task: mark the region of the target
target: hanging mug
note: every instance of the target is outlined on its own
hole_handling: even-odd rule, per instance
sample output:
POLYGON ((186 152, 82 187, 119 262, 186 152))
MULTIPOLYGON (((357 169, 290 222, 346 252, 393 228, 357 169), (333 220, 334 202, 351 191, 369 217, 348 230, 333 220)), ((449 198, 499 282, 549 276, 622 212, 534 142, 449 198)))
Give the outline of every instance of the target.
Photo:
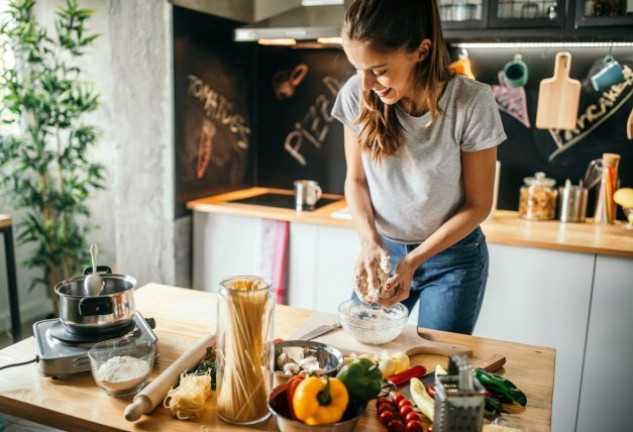
POLYGON ((603 60, 604 66, 600 71, 591 77, 592 86, 597 91, 602 91, 607 89, 614 85, 626 81, 620 64, 616 61, 612 55, 607 55, 603 60))
POLYGON ((527 65, 523 62, 520 54, 516 54, 513 61, 507 63, 504 68, 504 75, 505 83, 510 87, 523 87, 527 83, 528 77, 528 70, 527 65))

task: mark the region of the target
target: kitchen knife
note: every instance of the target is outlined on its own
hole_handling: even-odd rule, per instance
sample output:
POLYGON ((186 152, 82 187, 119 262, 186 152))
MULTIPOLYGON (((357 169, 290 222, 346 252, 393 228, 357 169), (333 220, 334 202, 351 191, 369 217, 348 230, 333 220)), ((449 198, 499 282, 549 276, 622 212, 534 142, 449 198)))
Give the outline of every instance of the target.
POLYGON ((321 325, 312 330, 297 338, 299 340, 310 340, 330 332, 337 329, 341 328, 341 322, 337 322, 332 324, 321 325))
MULTIPOLYGON (((499 369, 505 364, 506 360, 505 356, 497 355, 492 355, 492 356, 484 360, 480 363, 473 364, 473 369, 480 368, 484 370, 489 372, 493 372, 499 369)), ((435 385, 435 368, 433 371, 423 376, 421 380, 425 387, 435 385)))

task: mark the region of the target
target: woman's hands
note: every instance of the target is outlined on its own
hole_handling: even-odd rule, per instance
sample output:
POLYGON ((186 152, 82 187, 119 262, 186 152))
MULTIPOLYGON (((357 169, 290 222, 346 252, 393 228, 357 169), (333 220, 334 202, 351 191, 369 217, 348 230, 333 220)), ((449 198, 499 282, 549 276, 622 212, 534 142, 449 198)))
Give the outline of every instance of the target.
POLYGON ((363 242, 361 248, 361 252, 356 264, 355 278, 354 283, 357 294, 362 301, 367 302, 377 302, 380 298, 384 298, 384 286, 389 276, 390 264, 389 254, 380 241, 376 241, 363 242))
POLYGON ((393 296, 389 298, 379 300, 377 303, 385 307, 390 307, 408 298, 410 294, 410 290, 413 276, 418 266, 413 263, 410 256, 406 255, 396 266, 393 276, 386 281, 385 288, 386 290, 395 292, 393 296))

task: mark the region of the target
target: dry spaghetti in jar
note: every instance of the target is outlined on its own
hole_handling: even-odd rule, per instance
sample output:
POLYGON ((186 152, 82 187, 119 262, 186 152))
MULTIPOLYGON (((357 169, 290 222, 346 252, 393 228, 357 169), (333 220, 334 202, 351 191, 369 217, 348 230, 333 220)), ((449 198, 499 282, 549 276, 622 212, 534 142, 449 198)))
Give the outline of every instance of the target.
POLYGON ((555 218, 555 212, 557 193, 554 187, 556 180, 546 177, 545 173, 541 172, 537 172, 534 177, 528 177, 524 178, 525 185, 521 187, 520 191, 519 210, 519 216, 524 219, 531 220, 551 220, 555 218))

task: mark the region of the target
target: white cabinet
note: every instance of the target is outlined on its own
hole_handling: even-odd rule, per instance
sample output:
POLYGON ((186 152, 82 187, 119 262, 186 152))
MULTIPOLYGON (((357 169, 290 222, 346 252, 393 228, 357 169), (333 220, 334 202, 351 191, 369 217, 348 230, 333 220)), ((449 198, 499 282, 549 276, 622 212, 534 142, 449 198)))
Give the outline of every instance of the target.
POLYGON ((353 289, 352 281, 354 265, 359 253, 360 248, 356 232, 353 229, 312 224, 292 223, 290 234, 289 298, 289 305, 299 307, 327 312, 336 313, 338 305, 343 301, 350 298, 353 289))
POLYGON ((620 431, 631 430, 631 419, 633 379, 633 370, 631 366, 633 355, 633 272, 633 260, 626 258, 599 256, 597 257, 588 331, 577 427, 577 432, 612 431, 620 431))
POLYGON ((480 336, 530 344, 552 347, 556 349, 556 362, 552 417, 552 432, 574 431, 580 387, 585 338, 588 319, 595 255, 493 244, 489 243, 490 261, 489 278, 481 313, 474 334, 480 336))
POLYGON ((249 274, 257 274, 259 270, 261 249, 261 219, 194 211, 193 218, 193 288, 205 291, 218 292, 220 280, 231 276, 249 274))

